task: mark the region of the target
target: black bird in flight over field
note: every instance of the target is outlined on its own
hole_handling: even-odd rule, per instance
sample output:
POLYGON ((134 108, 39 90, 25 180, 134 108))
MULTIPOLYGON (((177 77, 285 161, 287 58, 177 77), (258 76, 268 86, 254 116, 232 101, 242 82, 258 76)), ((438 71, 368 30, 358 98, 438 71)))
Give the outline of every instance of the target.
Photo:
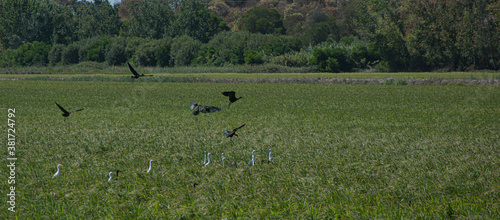
POLYGON ((203 106, 199 105, 195 102, 191 102, 190 107, 191 110, 193 110, 192 114, 194 115, 198 115, 200 112, 203 113, 210 113, 222 110, 223 109, 219 107, 209 106, 203 106))
POLYGON ((225 96, 228 96, 229 98, 228 108, 229 108, 231 104, 242 98, 243 97, 236 98, 235 93, 234 91, 226 91, 221 93, 225 96))
POLYGON ((230 132, 226 130, 223 131, 223 134, 228 138, 232 138, 234 136, 239 136, 236 133, 237 130, 245 126, 245 124, 244 124, 239 127, 234 129, 230 132))
POLYGON ((66 110, 60 105, 56 102, 55 103, 63 113, 62 116, 66 118, 66 117, 70 116, 71 113, 78 111, 84 110, 83 108, 81 109, 76 110, 69 112, 66 110))
POLYGON ((141 77, 148 76, 152 76, 154 75, 150 75, 138 74, 136 70, 127 62, 128 66, 130 70, 133 74, 133 76, 131 76, 132 80, 132 82, 136 79, 140 78, 141 77))

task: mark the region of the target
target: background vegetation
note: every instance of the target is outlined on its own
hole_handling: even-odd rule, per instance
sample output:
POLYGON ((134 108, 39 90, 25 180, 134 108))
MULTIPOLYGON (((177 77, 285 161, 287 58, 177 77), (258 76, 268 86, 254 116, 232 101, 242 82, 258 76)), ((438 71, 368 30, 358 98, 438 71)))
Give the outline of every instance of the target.
MULTIPOLYGON (((2 82, 0 100, 0 112, 7 112, 7 108, 16 108, 17 163, 16 190, 17 213, 9 213, 4 205, 0 212, 2 218, 153 218, 317 218, 458 219, 500 219, 500 135, 500 87, 486 86, 464 86, 342 85, 191 83, 121 82, 70 82, 17 80, 2 82), (223 111, 194 117, 189 108, 190 101, 223 107, 223 111), (234 89, 244 98, 226 109, 227 99, 219 92, 234 89), (247 124, 231 142, 223 136, 222 131, 243 124, 247 124), (64 120, 54 101, 69 109, 86 108, 64 120), (212 152, 213 166, 202 167, 203 151, 212 152), (274 164, 259 164, 267 156, 268 148, 274 150, 274 164), (244 167, 250 159, 252 150, 256 150, 257 164, 251 168, 244 167), (120 169, 120 178, 108 183, 108 172, 120 169), (59 179, 51 179, 58 163, 64 164, 59 179), (146 174, 149 159, 154 159, 152 174, 146 174), (221 152, 227 159, 226 167, 221 166, 221 152), (238 167, 227 166, 236 162, 238 167)), ((0 141, 6 142, 7 124, 1 123, 0 141)), ((0 166, 1 174, 7 173, 7 166, 0 166)), ((0 187, 2 194, 7 194, 5 187, 0 187)))
POLYGON ((0 2, 0 67, 71 65, 82 62, 92 61, 122 66, 127 61, 139 66, 179 67, 184 66, 229 66, 270 64, 289 67, 310 67, 316 71, 345 72, 375 69, 379 71, 422 71, 437 70, 444 71, 486 69, 498 70, 500 63, 500 2, 492 0, 397 1, 393 0, 327 0, 323 1, 231 0, 124 0, 119 4, 111 5, 108 1, 44 0, 6 0, 0 2))

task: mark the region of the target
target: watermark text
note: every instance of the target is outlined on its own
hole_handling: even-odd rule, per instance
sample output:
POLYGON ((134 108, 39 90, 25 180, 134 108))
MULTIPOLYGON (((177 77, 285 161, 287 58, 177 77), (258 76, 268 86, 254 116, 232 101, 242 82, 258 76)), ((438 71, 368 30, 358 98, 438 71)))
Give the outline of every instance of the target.
POLYGON ((8 182, 7 198, 8 210, 15 213, 16 203, 16 193, 15 189, 16 179, 16 163, 17 159, 16 154, 16 125, 15 116, 16 112, 15 108, 13 109, 9 108, 7 114, 7 148, 8 152, 7 161, 8 161, 7 165, 9 174, 7 182, 8 182))

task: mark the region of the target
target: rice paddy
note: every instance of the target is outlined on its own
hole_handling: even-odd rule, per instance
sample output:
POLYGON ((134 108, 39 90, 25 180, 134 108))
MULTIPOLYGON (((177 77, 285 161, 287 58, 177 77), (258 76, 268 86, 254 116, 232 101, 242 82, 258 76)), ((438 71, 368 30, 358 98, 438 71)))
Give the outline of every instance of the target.
MULTIPOLYGON (((500 86, 466 86, 460 85, 434 86, 307 84, 137 82, 13 80, 0 82, 0 110, 6 123, 9 109, 15 108, 16 148, 16 213, 9 211, 7 203, 0 211, 0 218, 38 219, 43 218, 103 218, 107 219, 186 218, 270 218, 279 219, 420 218, 433 219, 454 218, 495 219, 500 217, 500 86), (224 108, 222 111, 193 116, 189 107, 190 102, 224 108), (233 90, 243 98, 227 108, 228 99, 220 93, 233 90), (70 110, 85 108, 64 120, 55 102, 70 110), (246 123, 230 141, 221 131, 235 128, 246 123), (203 167, 203 151, 211 152, 212 164, 203 167), (273 153, 273 163, 262 163, 267 157, 270 148, 273 153), (108 182, 109 172, 120 170, 119 176, 108 182), (59 163, 63 165, 58 178, 52 178, 59 163), (254 149, 256 165, 247 167, 254 149), (147 173, 149 160, 154 160, 151 173, 147 173), (222 168, 222 152, 227 160, 222 168)), ((2 193, 7 200, 9 167, 2 166, 2 193)), ((0 141, 7 143, 8 124, 1 123, 0 141)), ((7 147, 3 147, 4 158, 8 157, 7 147)))

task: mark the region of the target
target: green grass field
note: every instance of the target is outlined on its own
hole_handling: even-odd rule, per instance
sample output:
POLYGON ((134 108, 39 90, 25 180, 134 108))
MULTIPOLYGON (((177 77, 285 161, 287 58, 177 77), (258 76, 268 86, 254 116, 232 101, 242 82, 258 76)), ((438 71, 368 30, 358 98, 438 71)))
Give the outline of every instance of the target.
MULTIPOLYGON (((332 218, 445 219, 500 219, 500 86, 457 86, 334 85, 233 83, 161 83, 31 81, 0 81, 0 121, 7 122, 8 108, 15 108, 16 148, 16 213, 9 212, 5 201, 0 212, 0 218, 39 219, 67 218, 88 219, 207 218, 266 218, 281 219, 332 218), (189 105, 191 101, 204 105, 224 107, 222 111, 193 117, 189 105), (227 98, 220 94, 226 90, 235 90, 242 98, 227 109, 227 98), (223 130, 235 128, 243 123, 247 124, 231 142, 221 134, 223 130), (69 109, 86 108, 64 120, 54 101, 69 109), (213 164, 203 168, 203 150, 212 153, 213 164), (261 164, 269 149, 273 150, 274 164, 261 164), (108 182, 108 172, 121 170, 119 179, 108 182), (252 167, 245 167, 255 149, 258 163, 252 167), (52 180, 57 164, 63 164, 60 177, 52 180), (149 159, 154 160, 152 173, 146 174, 149 159), (221 163, 221 152, 227 159, 225 168, 221 163), (227 165, 237 162, 237 168, 227 165)), ((3 202, 8 199, 8 168, 4 164, 1 169, 1 191, 3 202)), ((7 123, 1 123, 2 158, 7 158, 7 123)))

